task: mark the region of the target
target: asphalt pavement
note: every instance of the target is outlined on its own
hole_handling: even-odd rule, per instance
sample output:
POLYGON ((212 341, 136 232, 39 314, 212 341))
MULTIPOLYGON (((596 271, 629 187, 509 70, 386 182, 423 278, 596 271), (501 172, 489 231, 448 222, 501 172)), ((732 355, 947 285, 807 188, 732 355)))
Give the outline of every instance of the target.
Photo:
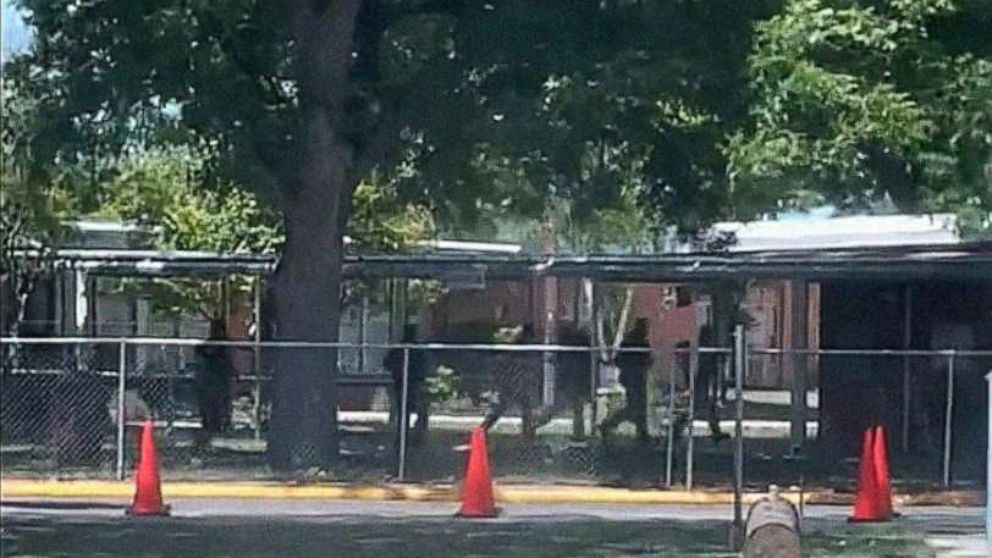
MULTIPOLYGON (((427 556, 431 558, 518 556, 612 556, 732 556, 725 543, 733 510, 729 506, 564 504, 560 505, 515 504, 505 506, 497 519, 472 521, 453 518, 458 506, 448 503, 246 499, 174 499, 171 518, 137 518, 124 516, 125 501, 106 499, 85 500, 5 499, 0 506, 3 529, 3 556, 204 556, 208 557, 333 556, 389 558, 427 556)), ((846 523, 847 507, 811 506, 804 511, 804 555, 850 557, 873 556, 934 556, 954 558, 986 556, 982 536, 984 510, 976 508, 910 508, 895 522, 876 525, 853 525, 846 523)))

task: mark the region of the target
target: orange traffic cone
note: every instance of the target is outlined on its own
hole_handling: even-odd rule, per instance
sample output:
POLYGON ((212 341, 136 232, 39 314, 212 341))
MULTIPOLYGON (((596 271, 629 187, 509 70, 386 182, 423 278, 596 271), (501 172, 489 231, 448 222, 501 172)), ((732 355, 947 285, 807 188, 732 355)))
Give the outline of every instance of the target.
POLYGON ((154 427, 152 422, 149 418, 144 424, 142 430, 139 461, 135 475, 135 496, 132 504, 128 509, 128 514, 137 516, 156 515, 168 515, 169 507, 163 504, 162 497, 158 463, 153 432, 154 427))
POLYGON ((490 473, 486 444, 485 431, 481 428, 476 428, 473 432, 471 437, 467 470, 462 490, 462 507, 456 516, 466 518, 491 518, 498 516, 498 511, 495 506, 492 481, 490 473))
POLYGON ((886 430, 884 426, 877 426, 875 430, 873 449, 873 459, 878 497, 878 504, 881 514, 887 519, 894 516, 892 504, 892 488, 888 462, 886 430))
POLYGON ((848 521, 855 522, 877 522, 889 520, 889 514, 883 509, 879 489, 874 453, 876 434, 876 428, 869 428, 864 432, 861 456, 859 467, 859 481, 853 513, 848 521))

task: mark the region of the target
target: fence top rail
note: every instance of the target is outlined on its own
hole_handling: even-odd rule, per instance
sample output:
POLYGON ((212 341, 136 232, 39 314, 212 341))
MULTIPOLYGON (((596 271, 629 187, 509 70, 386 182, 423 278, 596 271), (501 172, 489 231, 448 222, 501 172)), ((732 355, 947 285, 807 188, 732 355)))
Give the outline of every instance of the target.
MULTIPOLYGON (((135 346, 166 346, 189 347, 214 346, 252 349, 259 348, 287 349, 291 348, 332 349, 400 349, 438 351, 522 352, 566 352, 577 353, 600 352, 602 347, 547 344, 465 343, 428 342, 424 343, 367 343, 290 341, 216 340, 193 338, 120 337, 0 337, 0 345, 70 345, 125 344, 135 346)), ((909 349, 811 349, 749 348, 750 354, 756 355, 857 356, 892 357, 992 357, 992 350, 966 350, 944 349, 937 350, 909 349)), ((621 347, 620 352, 636 353, 699 354, 731 354, 731 347, 671 347, 655 348, 621 347)))
MULTIPOLYGON (((186 347, 217 346, 241 348, 275 348, 346 349, 401 349, 438 351, 457 350, 508 352, 599 352, 601 347, 545 344, 469 343, 365 343, 289 341, 217 340, 190 338, 116 337, 0 337, 0 345, 72 345, 125 344, 135 346, 173 346, 186 347)), ((653 348, 621 347, 620 352, 655 352, 653 348)), ((701 352, 719 352, 730 350, 719 348, 700 348, 701 352)))
POLYGON ((945 357, 992 357, 992 350, 927 349, 792 349, 770 348, 754 348, 749 351, 756 355, 795 355, 818 356, 862 356, 885 357, 932 357, 936 356, 945 357))

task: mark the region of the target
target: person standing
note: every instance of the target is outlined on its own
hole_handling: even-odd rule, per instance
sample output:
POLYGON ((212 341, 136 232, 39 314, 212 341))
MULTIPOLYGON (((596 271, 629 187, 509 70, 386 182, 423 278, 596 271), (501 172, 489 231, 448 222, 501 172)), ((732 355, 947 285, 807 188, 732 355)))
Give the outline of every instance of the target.
MULTIPOLYGON (((480 427, 487 432, 495 425, 508 409, 515 407, 520 410, 523 438, 529 441, 536 440, 536 430, 551 420, 551 409, 542 407, 541 395, 543 378, 542 358, 539 353, 527 351, 512 351, 489 355, 488 367, 492 375, 490 380, 495 392, 490 396, 489 408, 480 427)), ((514 344, 533 345, 539 343, 533 324, 527 323, 522 326, 514 344)))
POLYGON ((625 337, 619 353, 613 361, 620 370, 619 380, 626 393, 626 403, 625 407, 609 415, 601 425, 601 432, 606 436, 613 433, 622 422, 630 422, 634 424, 639 442, 646 445, 650 440, 647 424, 647 372, 653 360, 650 351, 648 319, 638 318, 630 332, 625 337))
MULTIPOLYGON (((228 426, 231 408, 230 399, 230 388, 231 366, 228 347, 221 345, 206 344, 198 347, 197 352, 200 360, 196 376, 198 403, 201 419, 201 427, 197 434, 195 442, 197 450, 204 450, 208 448, 212 438, 224 431, 228 426)), ((212 319, 209 326, 208 342, 226 341, 225 322, 220 319, 212 319)))
MULTIPOLYGON (((397 443, 402 426, 402 398, 404 389, 407 389, 407 411, 406 424, 409 433, 411 426, 411 416, 416 413, 417 420, 413 428, 412 442, 416 444, 421 442, 427 433, 429 421, 429 402, 426 397, 425 388, 427 373, 427 358, 423 350, 410 348, 407 366, 408 389, 404 384, 404 348, 391 348, 383 360, 383 368, 389 372, 394 382, 393 403, 397 418, 397 443)), ((402 344, 412 344, 417 342, 416 326, 408 324, 404 328, 403 336, 401 340, 402 344)))

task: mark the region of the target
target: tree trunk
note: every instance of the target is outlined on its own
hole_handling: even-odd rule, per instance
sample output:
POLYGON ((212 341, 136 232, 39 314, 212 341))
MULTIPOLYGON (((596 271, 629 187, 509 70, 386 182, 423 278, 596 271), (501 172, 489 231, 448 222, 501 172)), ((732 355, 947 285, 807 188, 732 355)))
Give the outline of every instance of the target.
MULTIPOLYGON (((355 150, 346 133, 346 104, 352 93, 350 80, 355 22, 363 0, 337 0, 328 3, 297 0, 288 3, 289 24, 294 41, 294 68, 298 85, 302 127, 298 152, 299 166, 294 183, 283 185, 283 204, 286 244, 272 283, 276 341, 337 342, 341 305, 343 239, 355 184, 355 150)), ((279 472, 332 465, 338 456, 336 379, 337 371, 337 352, 334 348, 278 348, 274 352, 276 375, 272 417, 268 439, 268 465, 279 472)))
MULTIPOLYGON (((310 115, 309 143, 298 189, 284 209, 286 244, 273 281, 273 308, 276 340, 326 343, 337 342, 340 322, 343 254, 343 238, 354 190, 352 149, 347 143, 339 141, 329 122, 327 111, 315 110, 310 115)), ((336 420, 337 400, 336 394, 337 349, 324 347, 275 348, 276 376, 272 420, 268 441, 269 464, 274 470, 283 471, 328 466, 336 460, 338 453, 336 420)))
MULTIPOLYGON (((286 246, 272 285, 275 339, 283 341, 335 342, 338 338, 342 273, 343 231, 334 215, 343 210, 339 194, 351 188, 343 178, 337 178, 333 187, 316 184, 304 191, 285 212, 286 246)), ((272 416, 268 440, 269 465, 275 470, 283 471, 328 466, 337 458, 336 399, 337 350, 330 348, 277 348, 272 353, 276 369, 272 416)), ((334 165, 329 159, 323 164, 334 165)))

